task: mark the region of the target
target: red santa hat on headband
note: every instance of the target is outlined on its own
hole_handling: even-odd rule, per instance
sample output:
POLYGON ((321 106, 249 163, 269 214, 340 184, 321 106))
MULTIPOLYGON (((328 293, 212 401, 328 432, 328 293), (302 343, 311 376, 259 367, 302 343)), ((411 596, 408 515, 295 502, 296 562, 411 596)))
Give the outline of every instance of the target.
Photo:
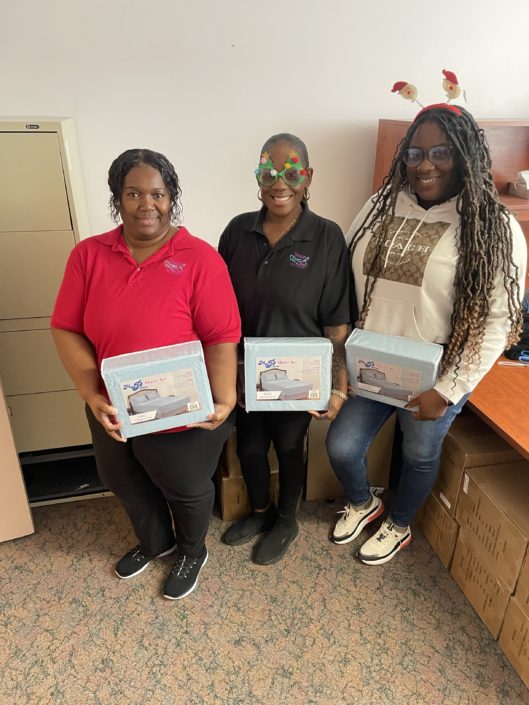
POLYGON ((404 99, 409 101, 416 102, 421 105, 417 100, 418 93, 416 87, 412 84, 405 81, 398 81, 394 83, 391 92, 399 93, 404 99))
POLYGON ((446 79, 451 83, 455 85, 459 85, 458 80, 455 74, 449 70, 443 69, 442 72, 446 79))
POLYGON ((458 98, 462 93, 466 102, 466 93, 460 88, 458 80, 456 74, 449 70, 443 69, 442 71, 444 78, 442 85, 443 88, 447 97, 448 101, 453 100, 458 98))
POLYGON ((417 103, 423 110, 415 117, 419 117, 425 110, 430 110, 435 108, 442 109, 447 109, 458 115, 462 115, 462 112, 455 106, 449 104, 451 100, 458 98, 462 94, 466 102, 466 92, 460 88, 456 74, 444 68, 442 71, 444 78, 442 85, 447 97, 447 103, 438 103, 424 107, 417 99, 418 92, 416 87, 412 84, 405 81, 398 81, 394 83, 391 92, 397 93, 406 100, 417 103))

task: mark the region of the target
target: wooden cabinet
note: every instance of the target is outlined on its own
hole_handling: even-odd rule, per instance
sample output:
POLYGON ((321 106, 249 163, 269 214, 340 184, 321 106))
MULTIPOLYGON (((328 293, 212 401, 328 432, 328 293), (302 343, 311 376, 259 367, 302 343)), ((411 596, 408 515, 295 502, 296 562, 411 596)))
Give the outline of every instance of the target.
MULTIPOLYGON (((509 185, 520 171, 529 169, 529 120, 479 120, 478 124, 484 131, 491 152, 493 178, 502 200, 520 223, 529 246, 529 200, 516 197, 508 193, 509 185)), ((373 191, 378 190, 389 171, 398 146, 409 128, 411 121, 380 119, 379 123, 377 147, 373 180, 373 191)), ((529 286, 529 270, 526 285, 529 286)))

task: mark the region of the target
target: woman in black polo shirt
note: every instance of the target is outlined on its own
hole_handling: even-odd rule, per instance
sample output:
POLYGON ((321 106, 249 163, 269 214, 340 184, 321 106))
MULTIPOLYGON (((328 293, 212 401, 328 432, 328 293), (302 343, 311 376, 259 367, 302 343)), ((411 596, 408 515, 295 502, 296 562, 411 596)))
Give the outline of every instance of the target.
POLYGON ((350 269, 344 237, 338 225, 311 212, 307 204, 313 172, 305 144, 294 135, 282 133, 269 138, 263 146, 256 174, 260 188, 258 196, 263 205, 259 211, 240 214, 230 222, 220 238, 219 251, 227 264, 241 312, 243 336, 268 337, 328 337, 333 344, 333 390, 327 412, 246 412, 242 406, 237 407, 237 449, 252 508, 252 514, 232 525, 222 538, 229 545, 241 545, 262 532, 268 532, 254 553, 254 562, 266 565, 278 561, 298 534, 295 514, 304 479, 304 440, 311 417, 334 419, 346 399, 347 385, 344 345, 350 319, 350 269), (279 500, 277 509, 270 501, 270 473, 267 456, 272 441, 279 460, 279 500))

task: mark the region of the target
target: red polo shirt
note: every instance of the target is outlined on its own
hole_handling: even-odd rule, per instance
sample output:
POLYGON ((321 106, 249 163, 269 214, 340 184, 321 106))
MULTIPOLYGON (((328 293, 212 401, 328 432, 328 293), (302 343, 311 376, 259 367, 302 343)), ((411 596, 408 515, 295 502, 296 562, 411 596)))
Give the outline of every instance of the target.
POLYGON ((241 335, 238 308, 226 266, 214 248, 192 235, 183 227, 153 255, 140 265, 134 260, 124 242, 121 226, 111 231, 83 240, 71 252, 51 320, 51 326, 84 335, 94 346, 99 367, 103 358, 141 350, 199 339, 205 346, 229 342, 238 343, 241 335))

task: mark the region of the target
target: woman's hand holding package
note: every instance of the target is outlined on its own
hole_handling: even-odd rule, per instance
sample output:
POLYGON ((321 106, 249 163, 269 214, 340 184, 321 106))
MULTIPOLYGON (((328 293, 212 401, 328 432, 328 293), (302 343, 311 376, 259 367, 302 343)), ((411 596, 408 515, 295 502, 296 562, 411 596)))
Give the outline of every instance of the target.
POLYGON ((435 420, 443 416, 446 412, 447 404, 445 399, 434 389, 430 389, 420 394, 409 401, 405 408, 412 409, 418 406, 418 410, 412 411, 413 416, 418 420, 435 420))
POLYGON ((335 419, 346 400, 334 394, 331 394, 328 406, 328 408, 325 412, 311 411, 307 412, 314 417, 319 420, 326 419, 332 421, 335 419))
POLYGON ((115 440, 119 442, 126 442, 126 439, 122 437, 119 431, 122 425, 121 422, 114 422, 113 419, 117 414, 117 410, 107 402, 104 396, 98 393, 86 400, 86 402, 97 420, 103 427, 108 434, 115 440))
POLYGON ((208 420, 204 422, 192 424, 188 424, 188 428, 199 428, 211 431, 216 429, 227 419, 234 407, 222 402, 214 402, 215 413, 208 415, 208 420))

